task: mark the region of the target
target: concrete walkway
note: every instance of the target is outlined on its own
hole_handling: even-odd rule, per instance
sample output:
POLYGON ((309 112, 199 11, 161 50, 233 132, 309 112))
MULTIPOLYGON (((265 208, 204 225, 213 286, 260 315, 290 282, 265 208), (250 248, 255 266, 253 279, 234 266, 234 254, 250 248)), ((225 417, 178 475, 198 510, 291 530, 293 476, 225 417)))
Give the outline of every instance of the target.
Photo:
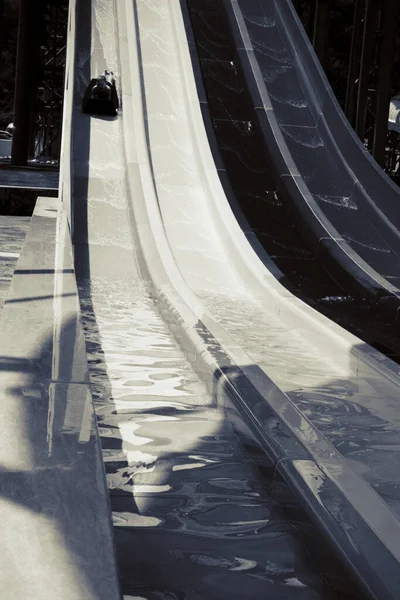
POLYGON ((0 308, 2 308, 10 285, 11 280, 30 222, 30 217, 6 216, 0 216, 0 308))

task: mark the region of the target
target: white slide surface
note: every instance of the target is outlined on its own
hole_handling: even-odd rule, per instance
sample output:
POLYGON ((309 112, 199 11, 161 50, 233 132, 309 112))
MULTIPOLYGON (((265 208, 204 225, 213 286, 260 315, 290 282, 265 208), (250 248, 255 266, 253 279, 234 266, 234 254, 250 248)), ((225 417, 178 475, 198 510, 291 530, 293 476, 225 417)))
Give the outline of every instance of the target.
MULTIPOLYGON (((141 81, 133 83, 133 90, 142 85, 145 137, 139 135, 136 127, 136 144, 139 151, 147 143, 138 163, 149 161, 153 187, 166 237, 176 265, 186 285, 202 304, 205 318, 207 313, 221 325, 230 338, 226 343, 245 352, 249 361, 262 367, 285 393, 302 398, 307 405, 307 395, 330 394, 332 402, 341 402, 339 389, 351 391, 351 400, 355 406, 370 408, 385 421, 394 418, 393 394, 398 385, 397 366, 294 297, 276 281, 256 256, 234 218, 220 183, 205 133, 186 40, 179 0, 138 0, 134 5, 137 34, 138 61, 141 66, 141 81), (365 364, 369 357, 371 364, 387 370, 388 378, 375 369, 376 385, 374 379, 374 369, 365 364)), ((355 459, 350 459, 355 469, 364 470, 355 459)), ((134 112, 140 113, 136 104, 134 112)))

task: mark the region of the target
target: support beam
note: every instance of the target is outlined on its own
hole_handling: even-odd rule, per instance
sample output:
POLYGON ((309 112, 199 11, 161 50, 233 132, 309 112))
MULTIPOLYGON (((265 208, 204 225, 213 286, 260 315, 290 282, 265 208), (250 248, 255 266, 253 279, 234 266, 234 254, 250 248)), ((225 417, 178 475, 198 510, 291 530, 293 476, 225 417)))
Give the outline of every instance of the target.
POLYGON ((2 66, 2 54, 4 47, 5 30, 4 23, 4 0, 0 0, 0 72, 1 74, 2 66))
POLYGON ((353 32, 351 46, 347 88, 346 92, 345 113, 349 121, 353 127, 355 126, 357 99, 358 78, 359 70, 360 54, 362 45, 363 17, 365 5, 365 0, 356 0, 353 23, 353 32))
POLYGON ((378 4, 378 0, 366 0, 366 8, 365 12, 362 49, 360 67, 357 99, 356 118, 355 129, 362 142, 364 142, 366 123, 367 107, 368 89, 372 64, 373 50, 375 45, 376 33, 378 4))
POLYGON ((310 0, 309 7, 309 12, 306 31, 308 36, 311 41, 313 40, 315 25, 315 19, 317 3, 318 0, 310 0))
POLYGON ((400 5, 399 0, 386 0, 383 6, 383 20, 381 32, 381 43, 379 51, 379 56, 377 72, 377 95, 376 116, 373 145, 373 156, 382 168, 384 167, 385 157, 385 148, 387 135, 388 115, 391 92, 392 73, 396 44, 396 37, 398 30, 398 24, 400 9, 400 5))
POLYGON ((20 6, 18 40, 16 75, 14 103, 14 124, 11 165, 25 166, 28 160, 33 113, 33 107, 36 102, 37 84, 40 53, 40 31, 42 11, 42 1, 20 0, 20 6))
POLYGON ((315 10, 313 41, 313 45, 316 53, 323 68, 325 68, 327 55, 329 27, 329 22, 330 0, 317 0, 315 10))

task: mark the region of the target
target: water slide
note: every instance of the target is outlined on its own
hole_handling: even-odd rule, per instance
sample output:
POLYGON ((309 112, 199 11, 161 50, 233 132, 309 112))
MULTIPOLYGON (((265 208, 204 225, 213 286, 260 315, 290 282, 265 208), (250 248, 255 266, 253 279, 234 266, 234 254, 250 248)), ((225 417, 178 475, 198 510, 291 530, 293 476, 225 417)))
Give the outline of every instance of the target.
POLYGON ((191 60, 195 48, 184 27, 185 6, 177 0, 87 0, 72 4, 62 155, 61 194, 71 227, 93 396, 110 494, 122 588, 126 597, 185 592, 191 597, 263 597, 267 594, 311 598, 352 597, 395 598, 399 587, 398 455, 398 368, 393 362, 298 299, 275 276, 273 267, 253 232, 242 230, 226 197, 207 138, 191 60), (106 67, 116 73, 122 106, 118 119, 83 116, 79 105, 88 82, 106 67), (315 547, 322 556, 322 534, 340 561, 332 569, 324 558, 314 561, 315 547))
POLYGON ((187 1, 193 12, 207 94, 225 162, 237 196, 241 198, 248 221, 259 233, 259 238, 275 264, 278 275, 321 310, 369 342, 398 355, 399 235, 400 214, 398 189, 374 161, 349 125, 335 98, 293 7, 290 0, 199 2, 187 1), (242 177, 246 185, 236 182, 241 175, 227 149, 233 151, 241 136, 243 147, 241 154, 249 169, 258 170, 258 177, 249 178, 250 170, 242 177), (212 11, 220 20, 218 32, 206 28, 212 11), (238 73, 224 61, 233 49, 238 73), (239 132, 239 122, 251 121, 252 129, 239 132), (228 113, 237 124, 236 129, 226 123, 228 113), (207 35, 216 44, 213 49, 207 47, 207 35), (232 86, 234 94, 224 93, 223 86, 232 86), (244 87, 248 97, 245 101, 240 86, 244 87), (218 56, 219 63, 216 67, 212 59, 218 56))
MULTIPOLYGON (((155 242, 145 238, 154 235, 144 204, 143 184, 149 185, 150 168, 145 155, 143 122, 138 59, 129 55, 127 32, 134 32, 136 24, 154 20, 156 14, 142 2, 137 20, 131 3, 118 4, 118 12, 110 0, 77 5, 76 74, 71 106, 71 184, 73 208, 75 264, 82 309, 94 403, 97 414, 111 501, 122 589, 125 598, 195 591, 197 597, 225 596, 242 597, 250 593, 255 599, 279 587, 285 598, 297 597, 300 586, 303 598, 326 598, 333 592, 321 567, 308 562, 303 544, 271 494, 273 466, 258 449, 241 420, 237 418, 235 427, 246 441, 246 452, 207 385, 214 375, 207 364, 201 377, 196 375, 166 324, 179 336, 180 322, 176 323, 167 299, 172 293, 165 288, 165 303, 152 300, 162 289, 149 287, 151 268, 153 280, 166 286, 173 266, 158 265, 155 242), (89 80, 106 66, 116 72, 123 109, 118 119, 99 119, 80 114, 81 97, 89 80), (262 478, 255 465, 257 459, 270 474, 262 478)), ((171 299, 179 308, 186 327, 194 321, 178 296, 171 299)), ((329 576, 339 586, 348 587, 340 569, 329 567, 329 576)), ((165 16, 159 24, 173 26, 172 16, 165 24, 165 16)))

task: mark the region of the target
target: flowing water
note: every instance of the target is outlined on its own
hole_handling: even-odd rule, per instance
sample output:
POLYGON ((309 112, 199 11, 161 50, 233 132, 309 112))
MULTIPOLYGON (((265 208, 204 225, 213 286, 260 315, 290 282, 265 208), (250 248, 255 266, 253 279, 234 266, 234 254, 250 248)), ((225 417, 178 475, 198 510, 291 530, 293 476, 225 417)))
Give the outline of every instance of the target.
POLYGON ((300 533, 285 518, 271 496, 272 477, 264 477, 239 440, 224 413, 214 404, 205 384, 198 379, 158 313, 145 285, 140 280, 95 277, 79 281, 79 286, 92 388, 106 468, 123 590, 126 598, 164 599, 245 598, 329 598, 333 596, 305 551, 300 533))

